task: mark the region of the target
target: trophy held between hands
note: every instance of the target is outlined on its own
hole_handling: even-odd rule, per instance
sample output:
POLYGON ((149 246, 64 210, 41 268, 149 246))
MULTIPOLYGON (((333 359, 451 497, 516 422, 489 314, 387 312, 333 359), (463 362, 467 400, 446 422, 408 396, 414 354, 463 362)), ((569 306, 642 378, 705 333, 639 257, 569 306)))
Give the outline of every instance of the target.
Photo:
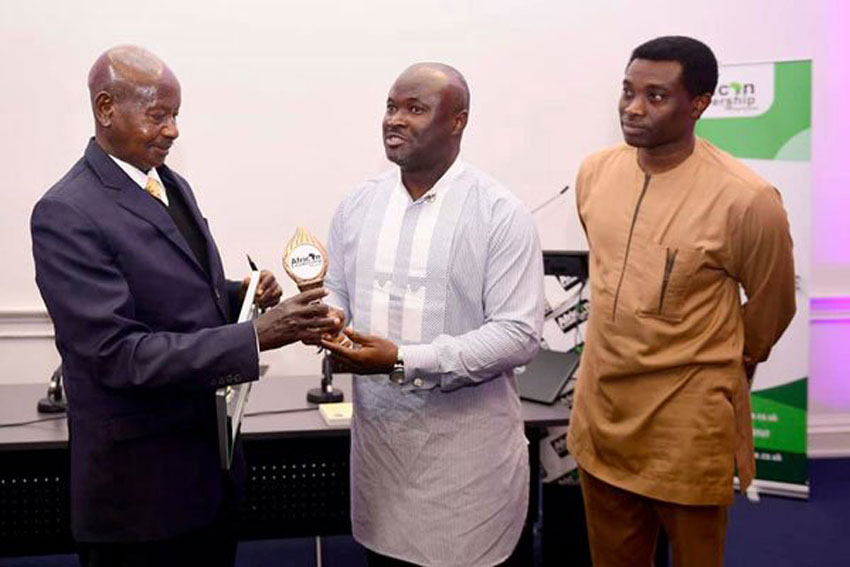
MULTIPOLYGON (((295 283, 301 292, 322 286, 328 267, 328 255, 322 244, 313 236, 303 228, 299 227, 287 246, 283 258, 283 266, 286 272, 295 283)), ((322 372, 321 387, 310 389, 307 394, 308 402, 317 404, 328 403, 334 403, 343 401, 343 393, 332 386, 332 366, 330 357, 326 353, 322 360, 322 372)))

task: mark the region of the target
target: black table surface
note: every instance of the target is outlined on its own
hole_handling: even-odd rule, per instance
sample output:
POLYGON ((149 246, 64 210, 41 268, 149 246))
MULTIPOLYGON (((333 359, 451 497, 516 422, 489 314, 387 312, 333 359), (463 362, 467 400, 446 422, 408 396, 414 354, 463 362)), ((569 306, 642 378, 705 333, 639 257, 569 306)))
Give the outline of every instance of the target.
MULTIPOLYGON (((263 378, 253 384, 242 428, 245 439, 348 435, 348 426, 331 427, 326 424, 317 410, 317 405, 306 402, 306 394, 309 389, 319 386, 319 376, 275 376, 271 375, 263 378)), ((0 384, 0 451, 11 450, 63 448, 67 445, 67 426, 63 415, 39 414, 36 407, 38 400, 46 394, 47 384, 0 384), (25 424, 18 426, 6 426, 18 423, 25 424)), ((533 402, 522 401, 523 418, 527 427, 538 428, 568 424, 569 408, 561 405, 549 406, 533 402)), ((336 375, 333 385, 344 393, 345 401, 352 400, 350 375, 336 375)))

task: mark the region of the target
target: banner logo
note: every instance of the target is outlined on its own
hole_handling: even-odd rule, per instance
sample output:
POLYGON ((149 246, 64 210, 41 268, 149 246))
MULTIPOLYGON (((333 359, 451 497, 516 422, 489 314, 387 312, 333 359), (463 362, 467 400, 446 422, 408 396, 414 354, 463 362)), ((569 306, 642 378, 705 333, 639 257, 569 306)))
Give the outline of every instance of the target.
POLYGON ((719 84, 712 100, 712 104, 722 106, 724 110, 731 111, 752 110, 757 108, 758 99, 756 93, 756 85, 753 83, 742 83, 735 81, 728 84, 719 84))
POLYGON ((773 103, 774 80, 772 65, 734 65, 720 68, 720 73, 718 85, 713 95, 711 104, 702 116, 705 118, 730 118, 753 117, 766 113, 773 103))

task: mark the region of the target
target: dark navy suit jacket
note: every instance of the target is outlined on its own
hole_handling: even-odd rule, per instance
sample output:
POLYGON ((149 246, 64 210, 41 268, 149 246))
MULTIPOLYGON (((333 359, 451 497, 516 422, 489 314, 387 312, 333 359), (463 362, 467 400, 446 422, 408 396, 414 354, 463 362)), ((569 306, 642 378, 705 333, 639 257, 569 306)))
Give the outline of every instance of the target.
POLYGON ((31 221, 36 280, 55 327, 57 347, 61 355, 69 407, 72 530, 78 542, 133 542, 171 537, 212 522, 222 499, 222 472, 219 466, 215 425, 214 389, 220 385, 258 379, 258 357, 253 323, 228 324, 237 300, 239 283, 225 280, 218 251, 186 180, 164 166, 157 169, 162 179, 180 192, 206 241, 211 274, 206 274, 165 208, 133 182, 92 139, 82 159, 36 203, 31 221))

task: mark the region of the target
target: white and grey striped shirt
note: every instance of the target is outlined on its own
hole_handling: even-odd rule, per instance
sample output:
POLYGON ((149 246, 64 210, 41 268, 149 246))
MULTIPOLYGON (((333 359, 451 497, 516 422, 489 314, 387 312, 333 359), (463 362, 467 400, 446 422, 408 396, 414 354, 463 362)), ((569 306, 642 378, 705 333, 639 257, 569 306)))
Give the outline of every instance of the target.
POLYGON ((485 174, 457 160, 429 192, 414 202, 403 186, 397 169, 359 185, 340 205, 333 220, 328 244, 330 265, 325 284, 331 295, 325 301, 344 309, 352 326, 359 331, 386 337, 403 346, 408 381, 401 387, 390 382, 387 376, 355 376, 351 464, 352 525, 354 537, 372 551, 428 567, 489 567, 505 561, 517 543, 526 516, 529 479, 527 449, 513 369, 530 361, 538 348, 543 318, 543 258, 532 219, 515 197, 485 174))

